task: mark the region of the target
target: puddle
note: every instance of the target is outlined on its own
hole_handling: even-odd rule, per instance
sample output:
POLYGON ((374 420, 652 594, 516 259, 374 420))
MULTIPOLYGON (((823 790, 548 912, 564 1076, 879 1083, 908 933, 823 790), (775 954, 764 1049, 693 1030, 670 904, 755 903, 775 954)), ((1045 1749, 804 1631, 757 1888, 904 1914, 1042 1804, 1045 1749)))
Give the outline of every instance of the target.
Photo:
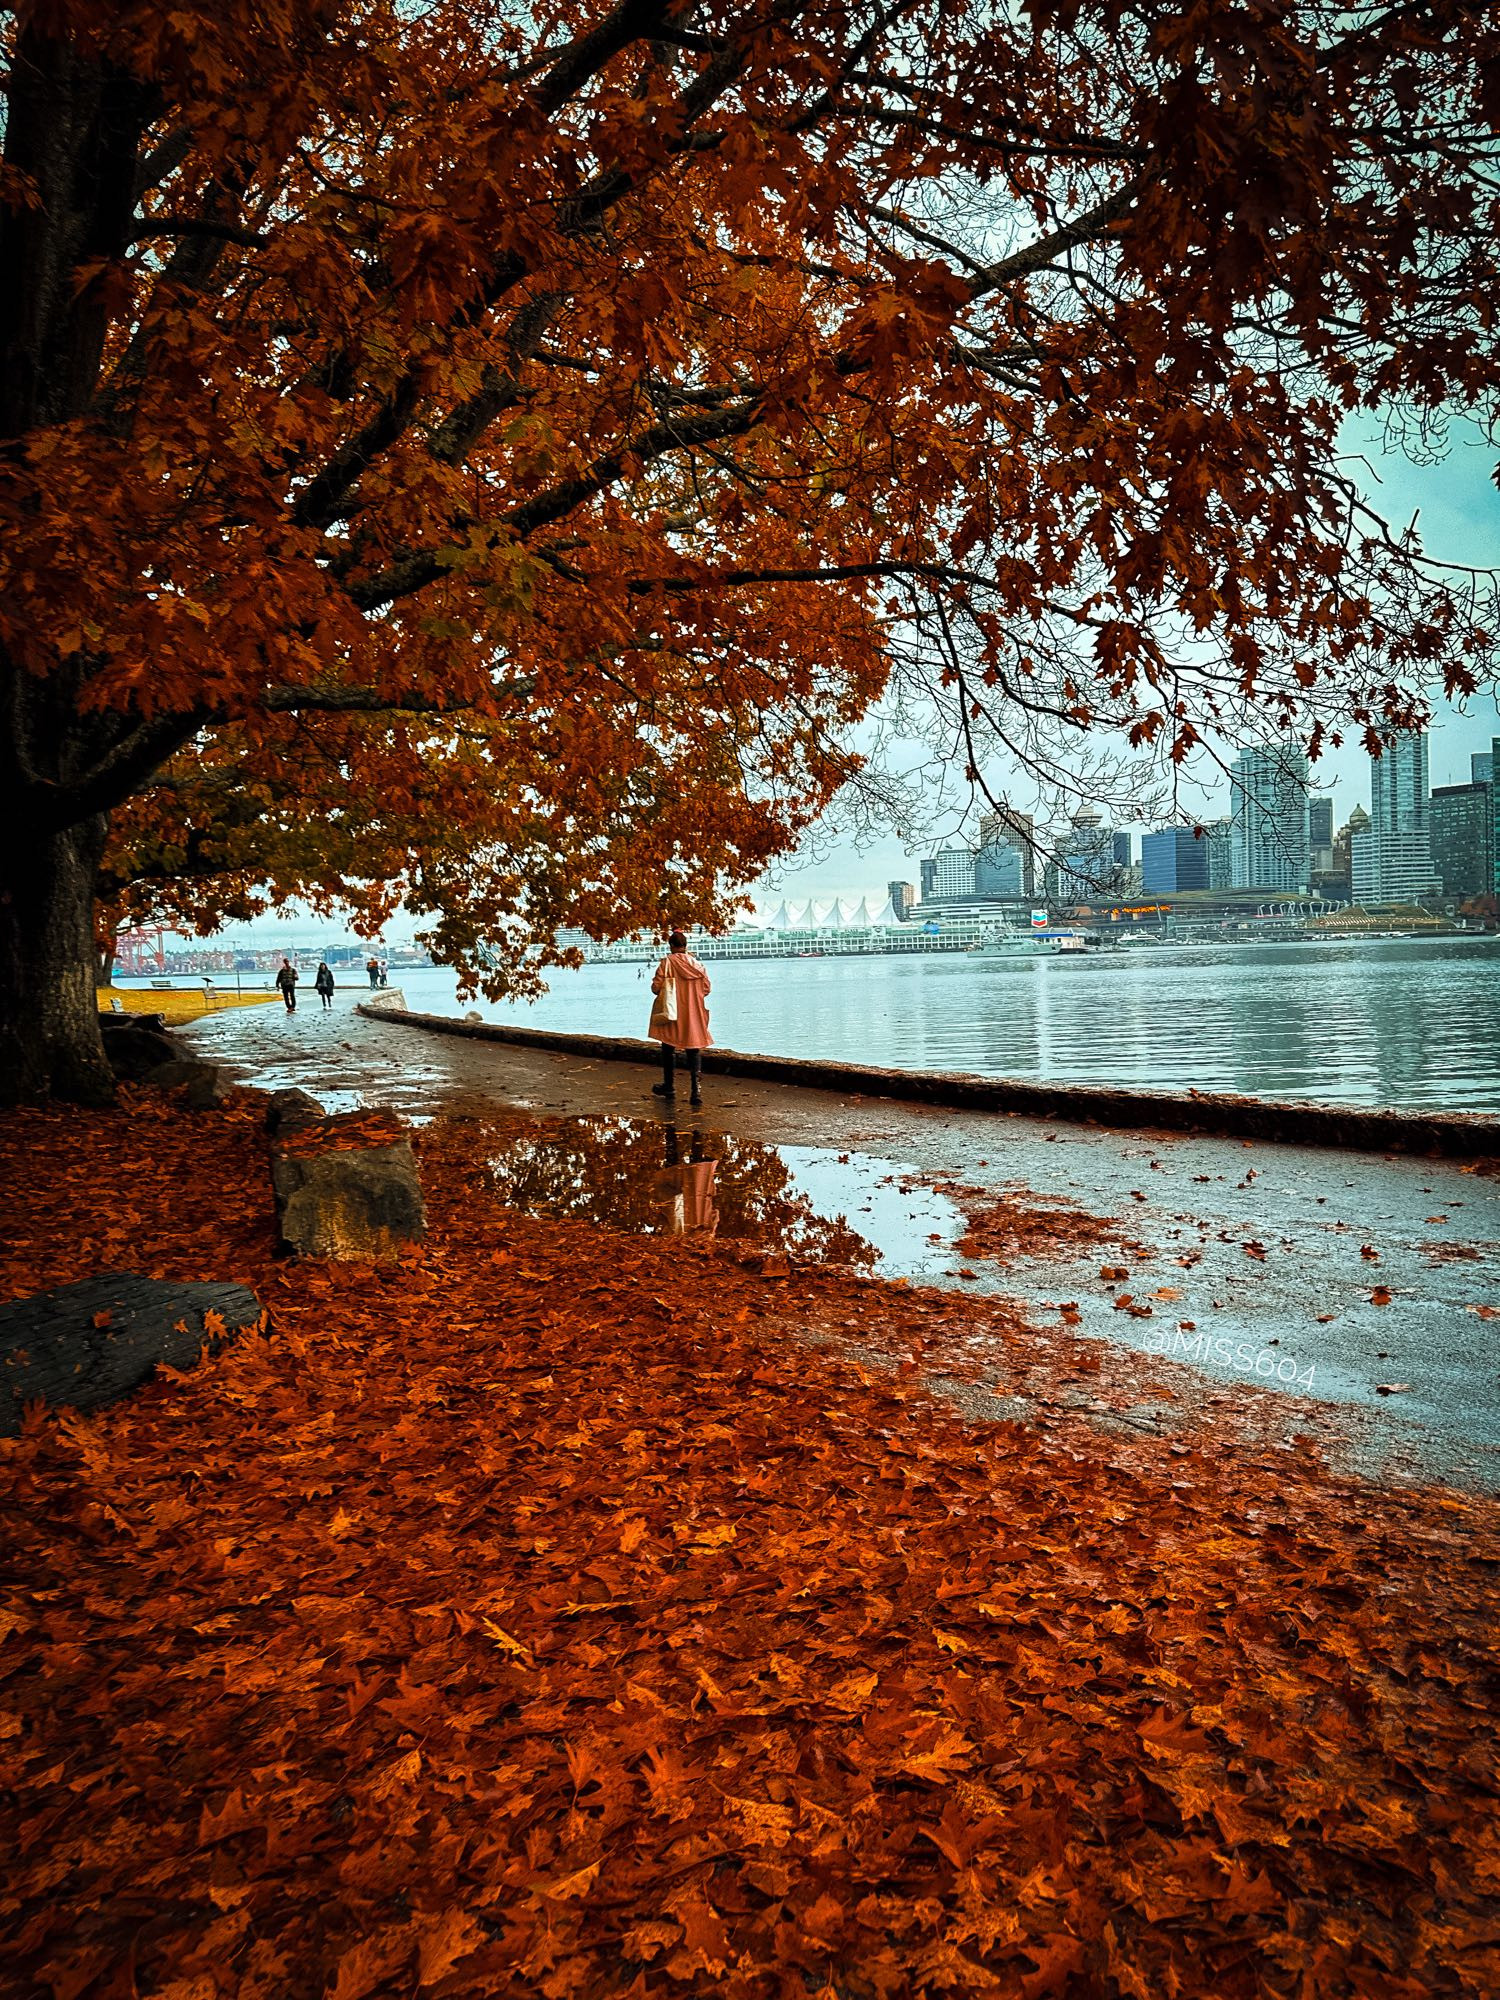
MULTIPOLYGON (((487 1122, 472 1135, 490 1189, 508 1206, 544 1217, 592 1219, 637 1234, 719 1238, 804 1264, 833 1265, 868 1274, 933 1281, 951 1270, 964 1219, 955 1205, 939 1194, 899 1187, 900 1163, 813 1146, 768 1146, 726 1131, 608 1115, 487 1122)), ((468 1124, 459 1114, 448 1123, 468 1124)))

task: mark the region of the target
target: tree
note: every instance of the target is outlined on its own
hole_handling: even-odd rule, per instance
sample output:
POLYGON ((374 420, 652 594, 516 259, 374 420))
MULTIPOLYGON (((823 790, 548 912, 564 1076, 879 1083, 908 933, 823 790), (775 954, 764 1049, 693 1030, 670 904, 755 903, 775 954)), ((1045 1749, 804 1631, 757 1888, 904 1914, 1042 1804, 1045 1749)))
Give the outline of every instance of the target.
POLYGON ((897 673, 950 702, 959 736, 1105 727, 1181 757, 1204 726, 1248 705, 1309 739, 1411 719, 1432 672, 1471 687, 1490 655, 1474 587, 1365 514, 1336 457, 1339 416, 1359 404, 1428 414, 1481 400, 1494 379, 1496 27, 1482 0, 1388 7, 1039 4, 1027 15, 929 0, 566 0, 525 10, 493 0, 49 0, 13 14, 0 248, 0 678, 8 713, 0 842, 0 1093, 106 1090, 91 988, 93 891, 155 881, 202 913, 272 888, 432 912, 439 951, 513 977, 526 941, 574 920, 610 936, 666 913, 722 916, 736 886, 792 842, 852 768, 844 734, 897 673))

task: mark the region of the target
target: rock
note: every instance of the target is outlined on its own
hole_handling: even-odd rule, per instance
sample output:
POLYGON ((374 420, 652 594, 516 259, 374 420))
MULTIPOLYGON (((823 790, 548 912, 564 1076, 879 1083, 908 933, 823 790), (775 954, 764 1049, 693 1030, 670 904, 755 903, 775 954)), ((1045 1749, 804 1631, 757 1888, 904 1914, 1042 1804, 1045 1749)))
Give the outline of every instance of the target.
POLYGON ((281 1247, 291 1254, 343 1262, 388 1262, 425 1233, 425 1213, 414 1154, 401 1122, 390 1112, 374 1111, 310 1119, 300 1112, 279 1128, 273 1142, 271 1173, 281 1247))
POLYGON ((283 1130, 320 1121, 326 1116, 325 1109, 318 1100, 301 1088, 291 1087, 277 1090, 270 1094, 266 1115, 267 1128, 273 1135, 283 1130))
POLYGON ((223 1102, 224 1090, 218 1068, 214 1065, 178 1056, 148 1071, 140 1080, 155 1088, 181 1092, 184 1103, 191 1109, 211 1109, 223 1102))
POLYGON ((253 1292, 235 1284, 165 1282, 127 1273, 111 1273, 0 1305, 0 1435, 17 1435, 27 1401, 91 1410, 117 1401, 151 1378, 159 1362, 182 1370, 196 1365, 205 1347, 210 1354, 235 1333, 262 1324, 262 1310, 253 1292))
POLYGON ((115 1076, 126 1081, 142 1080, 152 1070, 180 1058, 181 1048, 162 1027, 160 1016, 120 1016, 101 1014, 99 1018, 105 1055, 115 1076))

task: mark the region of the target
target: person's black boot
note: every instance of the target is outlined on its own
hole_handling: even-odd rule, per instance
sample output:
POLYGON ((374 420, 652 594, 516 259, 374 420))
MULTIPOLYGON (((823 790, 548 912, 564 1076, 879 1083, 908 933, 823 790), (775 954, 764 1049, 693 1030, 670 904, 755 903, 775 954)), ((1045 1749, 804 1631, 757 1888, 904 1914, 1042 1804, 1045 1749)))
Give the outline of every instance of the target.
POLYGON ((695 1048, 689 1055, 689 1069, 691 1090, 690 1103, 693 1108, 702 1108, 701 1083, 701 1052, 695 1048))
POLYGON ((675 1050, 672 1045, 663 1043, 661 1047, 662 1053, 662 1082, 652 1086, 652 1094, 671 1100, 675 1098, 675 1050))

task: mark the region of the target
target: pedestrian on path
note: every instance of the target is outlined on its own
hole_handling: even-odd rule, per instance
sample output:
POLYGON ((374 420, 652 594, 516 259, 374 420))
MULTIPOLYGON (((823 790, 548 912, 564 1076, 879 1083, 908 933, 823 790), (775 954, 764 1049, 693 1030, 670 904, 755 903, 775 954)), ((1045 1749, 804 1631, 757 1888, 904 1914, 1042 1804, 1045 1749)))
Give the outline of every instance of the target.
POLYGON ((314 980, 315 991, 321 996, 324 1011, 330 1010, 335 986, 334 976, 326 962, 320 962, 314 980))
POLYGON ((663 1072, 662 1082, 652 1087, 654 1095, 675 1099, 675 1069, 679 1050, 686 1055, 691 1087, 691 1105, 701 1106, 701 1058, 703 1049, 711 1045, 706 1000, 712 986, 703 965, 688 952, 686 935, 677 930, 669 937, 669 954, 660 962, 652 979, 653 1004, 649 1032, 661 1045, 663 1072))
POLYGON ((298 979, 298 972, 289 959, 284 957, 276 976, 276 985, 281 992, 288 1014, 294 1013, 296 1005, 296 987, 298 979))
POLYGON ((370 988, 375 989, 380 985, 380 962, 373 954, 367 961, 366 966, 370 988))
POLYGON ((388 962, 382 960, 379 964, 378 971, 378 986, 383 989, 388 987, 388 962))

